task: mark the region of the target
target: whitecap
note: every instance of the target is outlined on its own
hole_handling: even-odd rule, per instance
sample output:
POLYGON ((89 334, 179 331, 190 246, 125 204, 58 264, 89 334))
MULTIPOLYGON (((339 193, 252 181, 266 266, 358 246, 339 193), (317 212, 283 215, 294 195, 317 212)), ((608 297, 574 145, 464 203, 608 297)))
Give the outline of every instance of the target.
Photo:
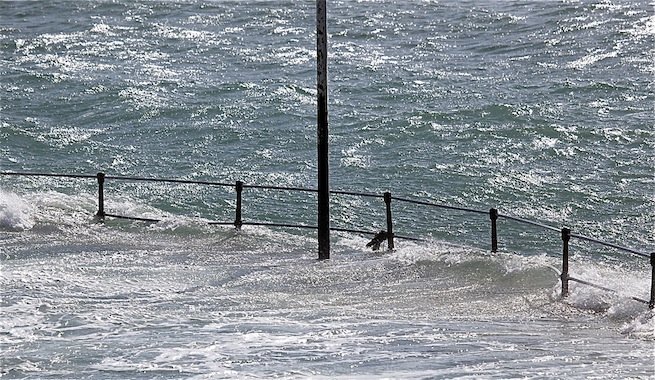
POLYGON ((589 66, 608 58, 613 58, 618 56, 618 54, 615 50, 611 52, 605 53, 596 52, 585 56, 567 64, 567 68, 577 69, 581 69, 587 66, 589 66))
POLYGON ((94 24, 90 31, 92 33, 108 36, 115 36, 116 34, 111 31, 111 27, 109 25, 102 23, 98 24, 94 24))
POLYGON ((12 193, 8 193, 0 190, 0 230, 20 231, 31 229, 35 223, 33 217, 33 210, 31 206, 17 195, 12 193))

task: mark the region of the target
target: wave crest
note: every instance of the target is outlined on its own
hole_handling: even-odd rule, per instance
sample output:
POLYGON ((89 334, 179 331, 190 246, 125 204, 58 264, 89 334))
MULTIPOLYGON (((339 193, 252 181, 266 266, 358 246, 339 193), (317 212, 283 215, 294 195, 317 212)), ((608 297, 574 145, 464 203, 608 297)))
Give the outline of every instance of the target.
POLYGON ((33 209, 30 205, 14 193, 10 193, 0 190, 0 230, 18 231, 29 230, 34 226, 33 209))

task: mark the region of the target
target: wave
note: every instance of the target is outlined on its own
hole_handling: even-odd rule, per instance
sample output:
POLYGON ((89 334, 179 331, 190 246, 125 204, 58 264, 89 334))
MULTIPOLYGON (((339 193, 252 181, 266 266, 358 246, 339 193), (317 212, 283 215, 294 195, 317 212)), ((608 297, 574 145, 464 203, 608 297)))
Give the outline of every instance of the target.
POLYGON ((278 230, 266 227, 244 226, 240 232, 229 226, 210 226, 204 218, 177 215, 143 203, 126 195, 113 201, 112 208, 117 214, 157 218, 158 222, 147 223, 110 218, 100 225, 94 220, 95 194, 68 195, 52 191, 44 193, 20 195, 0 190, 0 230, 32 233, 14 242, 7 241, 6 248, 12 261, 35 256, 43 258, 85 253, 91 255, 112 252, 140 255, 175 255, 190 265, 224 266, 224 256, 242 255, 239 267, 229 266, 235 273, 211 285, 253 291, 284 293, 304 293, 309 298, 333 288, 343 293, 334 302, 366 308, 387 306, 405 310, 416 318, 437 311, 445 315, 466 316, 504 315, 509 318, 568 318, 571 313, 568 307, 578 311, 572 315, 596 314, 606 319, 624 334, 642 339, 655 339, 651 311, 631 297, 649 298, 647 263, 627 263, 588 256, 573 258, 571 276, 617 291, 608 292, 574 282, 570 282, 570 295, 562 300, 559 276, 560 258, 546 253, 524 255, 512 252, 491 253, 481 249, 442 240, 432 240, 420 243, 401 241, 393 252, 371 252, 366 247, 368 237, 344 233, 333 233, 333 257, 328 263, 308 264, 315 259, 315 239, 313 233, 302 230, 278 230), (372 293, 385 293, 386 285, 402 289, 402 296, 388 294, 379 300, 369 299, 372 293), (266 265, 258 267, 263 257, 268 257, 266 265), (258 265, 249 261, 256 257, 258 265))
POLYGON ((0 230, 15 231, 30 230, 35 224, 33 207, 17 195, 0 190, 0 230))
MULTIPOLYGON (((655 340, 654 315, 643 302, 635 301, 633 297, 649 300, 650 268, 647 262, 642 265, 630 265, 600 258, 578 257, 572 262, 571 276, 613 290, 608 291, 571 281, 569 285, 569 295, 562 299, 560 275, 561 258, 543 253, 539 255, 524 255, 514 252, 492 253, 467 246, 434 240, 426 243, 402 243, 398 249, 381 257, 389 271, 379 275, 388 283, 400 282, 409 284, 406 295, 425 300, 426 288, 436 289, 440 296, 436 302, 425 302, 420 307, 430 306, 430 311, 450 315, 477 317, 503 314, 506 318, 533 319, 553 318, 564 320, 590 316, 604 320, 626 336, 647 340, 655 340)), ((361 249, 365 240, 356 238, 350 241, 350 249, 361 249)))

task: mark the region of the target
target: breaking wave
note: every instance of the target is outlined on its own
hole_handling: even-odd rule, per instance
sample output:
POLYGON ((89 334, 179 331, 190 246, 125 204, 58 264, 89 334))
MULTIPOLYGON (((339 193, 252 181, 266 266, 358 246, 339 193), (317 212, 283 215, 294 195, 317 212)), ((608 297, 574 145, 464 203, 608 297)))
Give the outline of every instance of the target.
POLYGON ((31 229, 34 225, 34 212, 33 207, 14 193, 6 192, 0 189, 0 230, 11 231, 21 231, 31 229))

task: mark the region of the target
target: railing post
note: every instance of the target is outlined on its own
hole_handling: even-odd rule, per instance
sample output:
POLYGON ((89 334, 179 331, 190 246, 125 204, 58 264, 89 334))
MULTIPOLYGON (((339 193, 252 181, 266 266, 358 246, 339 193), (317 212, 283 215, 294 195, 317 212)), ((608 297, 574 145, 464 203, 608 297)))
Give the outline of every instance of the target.
POLYGON ((571 230, 568 228, 562 228, 561 233, 563 244, 563 253, 562 272, 561 277, 562 287, 562 291, 561 293, 562 297, 567 297, 569 294, 569 243, 571 234, 571 230))
POLYGON ((498 249, 497 228, 498 210, 494 208, 489 209, 489 214, 491 222, 491 252, 496 253, 498 249))
POLYGON ((104 206, 104 191, 105 173, 99 172, 96 177, 98 184, 98 210, 96 215, 100 220, 104 220, 105 215, 104 206))
POLYGON ((236 199, 236 214, 235 218, 234 225, 237 230, 240 230, 243 223, 242 222, 242 198, 243 182, 237 180, 235 185, 237 198, 236 199))
POLYGON ((387 232, 387 236, 388 250, 394 250, 394 239, 393 228, 391 208, 391 192, 384 192, 384 199, 386 206, 386 214, 387 232))
POLYGON ((649 307, 651 310, 655 309, 655 252, 651 252, 650 257, 650 261, 652 270, 651 279, 651 291, 650 296, 649 307))

